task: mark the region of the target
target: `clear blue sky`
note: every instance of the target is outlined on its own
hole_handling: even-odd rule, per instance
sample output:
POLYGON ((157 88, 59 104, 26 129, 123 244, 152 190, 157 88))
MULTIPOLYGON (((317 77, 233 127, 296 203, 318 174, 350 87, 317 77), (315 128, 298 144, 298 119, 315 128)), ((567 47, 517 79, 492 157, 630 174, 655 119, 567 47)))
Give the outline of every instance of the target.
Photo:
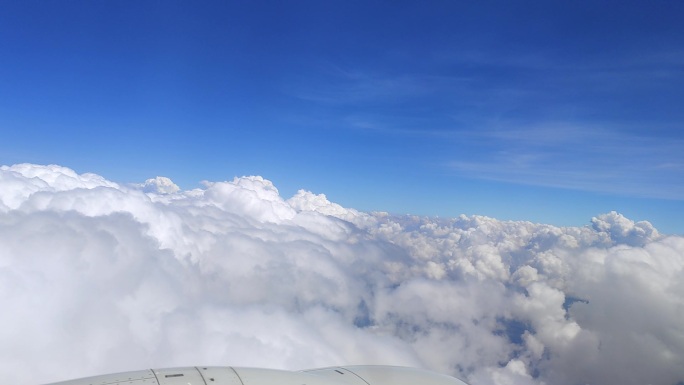
POLYGON ((0 164, 55 163, 83 172, 94 172, 119 182, 139 182, 158 175, 170 177, 183 188, 195 188, 201 180, 224 180, 243 175, 261 175, 273 181, 286 198, 302 187, 352 208, 448 217, 464 213, 565 225, 583 225, 593 216, 614 209, 635 220, 648 220, 664 232, 684 232, 684 1, 116 1, 24 0, 0 2, 0 164))

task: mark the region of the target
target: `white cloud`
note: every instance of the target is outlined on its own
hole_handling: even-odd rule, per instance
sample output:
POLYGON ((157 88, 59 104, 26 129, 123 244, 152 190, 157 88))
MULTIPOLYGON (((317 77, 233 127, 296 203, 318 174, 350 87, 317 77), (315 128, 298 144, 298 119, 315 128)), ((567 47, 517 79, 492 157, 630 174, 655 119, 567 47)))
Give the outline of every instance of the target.
POLYGON ((586 228, 565 228, 477 216, 440 219, 361 212, 329 202, 325 196, 302 191, 284 200, 271 182, 260 177, 244 177, 225 182, 207 182, 202 190, 180 191, 168 178, 154 178, 140 185, 121 186, 94 174, 78 174, 64 167, 23 165, 0 168, 0 365, 2 383, 38 383, 107 372, 180 365, 242 365, 297 369, 340 364, 387 364, 420 366, 455 375, 477 384, 575 384, 579 383, 674 384, 684 379, 684 237, 662 236, 647 222, 636 223, 616 213, 597 215, 586 228))
POLYGON ((171 194, 180 191, 180 188, 170 179, 165 177, 161 177, 157 176, 159 177, 149 179, 145 181, 146 182, 137 186, 141 187, 143 191, 152 193, 163 194, 171 194))
POLYGON ((643 245, 659 237, 659 235, 656 229, 647 221, 634 222, 614 211, 609 213, 592 218, 592 222, 593 228, 597 231, 607 233, 615 243, 622 243, 632 245, 643 245))

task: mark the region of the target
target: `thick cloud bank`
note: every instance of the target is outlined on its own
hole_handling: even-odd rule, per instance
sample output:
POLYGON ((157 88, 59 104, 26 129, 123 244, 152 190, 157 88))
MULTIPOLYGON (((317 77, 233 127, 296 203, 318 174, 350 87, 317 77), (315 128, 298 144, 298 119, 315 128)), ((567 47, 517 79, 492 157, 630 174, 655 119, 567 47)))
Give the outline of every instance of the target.
POLYGON ((252 366, 298 369, 341 364, 388 364, 424 367, 462 377, 473 384, 676 384, 684 380, 684 237, 660 235, 648 222, 634 222, 614 212, 592 218, 589 227, 565 228, 522 222, 507 222, 480 216, 439 219, 363 213, 329 202, 325 196, 303 191, 284 200, 271 182, 260 177, 245 177, 226 182, 205 183, 204 188, 183 192, 167 178, 151 179, 141 184, 123 186, 93 174, 77 174, 68 168, 22 164, 0 169, 0 383, 31 384, 124 370, 194 364, 252 366))

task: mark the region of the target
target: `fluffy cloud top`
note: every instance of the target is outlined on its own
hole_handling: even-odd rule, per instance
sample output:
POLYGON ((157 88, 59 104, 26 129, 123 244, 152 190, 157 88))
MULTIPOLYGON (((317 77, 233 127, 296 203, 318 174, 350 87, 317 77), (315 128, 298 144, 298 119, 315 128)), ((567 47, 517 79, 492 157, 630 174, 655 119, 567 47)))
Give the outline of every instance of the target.
POLYGON ((684 379, 684 237, 660 235, 648 222, 634 222, 615 212, 599 215, 583 228, 560 228, 549 225, 504 221, 478 216, 441 219, 358 212, 328 201, 325 196, 302 191, 286 201, 271 182, 260 177, 244 177, 225 182, 206 183, 203 189, 182 191, 167 178, 151 179, 140 185, 123 186, 92 174, 79 174, 61 166, 20 165, 0 167, 0 382, 30 384, 139 368, 202 364, 269 367, 295 369, 344 364, 391 364, 423 367, 460 377, 474 384, 677 384, 684 379))

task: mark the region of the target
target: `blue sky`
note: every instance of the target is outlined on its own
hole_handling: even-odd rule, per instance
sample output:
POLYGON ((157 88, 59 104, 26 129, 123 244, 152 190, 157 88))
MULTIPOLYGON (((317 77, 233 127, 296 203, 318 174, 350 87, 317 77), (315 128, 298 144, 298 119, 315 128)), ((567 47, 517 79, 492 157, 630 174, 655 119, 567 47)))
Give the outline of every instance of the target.
POLYGON ((418 2, 394 1, 233 1, 28 1, 0 3, 0 164, 30 163, 63 165, 81 172, 95 172, 118 182, 141 182, 156 175, 168 176, 185 189, 196 187, 201 180, 224 180, 243 175, 260 175, 273 181, 286 198, 301 188, 326 194, 330 200, 352 208, 448 217, 463 213, 565 225, 584 225, 594 216, 614 209, 635 220, 649 220, 662 231, 684 233, 684 51, 683 2, 587 1, 559 2, 537 1, 440 1, 418 2))

